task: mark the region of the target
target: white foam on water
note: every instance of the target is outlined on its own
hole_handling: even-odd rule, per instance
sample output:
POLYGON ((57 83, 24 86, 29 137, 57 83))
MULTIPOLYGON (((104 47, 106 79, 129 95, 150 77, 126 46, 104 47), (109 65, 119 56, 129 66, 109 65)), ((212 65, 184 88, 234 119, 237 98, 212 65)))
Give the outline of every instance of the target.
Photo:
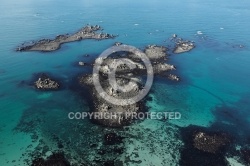
POLYGON ((202 35, 203 34, 202 31, 197 31, 197 33, 198 35, 202 35))

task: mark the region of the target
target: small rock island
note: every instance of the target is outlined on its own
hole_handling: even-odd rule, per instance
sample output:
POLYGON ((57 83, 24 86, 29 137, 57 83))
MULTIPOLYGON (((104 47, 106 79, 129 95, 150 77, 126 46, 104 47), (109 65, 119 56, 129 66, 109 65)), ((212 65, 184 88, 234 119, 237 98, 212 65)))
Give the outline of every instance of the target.
POLYGON ((98 25, 93 26, 89 25, 87 25, 79 30, 79 31, 73 34, 58 35, 55 39, 42 39, 38 41, 32 41, 31 43, 27 44, 23 44, 17 48, 16 47, 16 51, 38 51, 49 52, 54 51, 60 49, 60 47, 62 44, 76 41, 80 41, 86 39, 94 39, 98 40, 114 38, 116 36, 111 34, 105 33, 97 33, 95 32, 103 29, 98 25))
POLYGON ((38 80, 34 82, 34 85, 36 89, 45 90, 58 90, 60 86, 58 82, 54 80, 52 80, 49 76, 45 74, 41 74, 38 79, 38 80))
POLYGON ((187 40, 185 40, 181 38, 177 38, 177 35, 175 34, 173 34, 171 40, 172 41, 176 42, 175 43, 175 47, 173 51, 173 53, 178 54, 191 51, 194 47, 195 49, 195 45, 194 42, 187 40))

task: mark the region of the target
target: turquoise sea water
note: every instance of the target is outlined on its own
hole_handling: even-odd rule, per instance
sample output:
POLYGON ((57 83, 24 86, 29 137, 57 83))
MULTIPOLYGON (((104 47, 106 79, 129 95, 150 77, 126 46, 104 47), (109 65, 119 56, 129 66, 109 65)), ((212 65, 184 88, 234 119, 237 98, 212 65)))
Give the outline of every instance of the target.
MULTIPOLYGON (((181 76, 182 81, 178 84, 162 79, 157 80, 153 86, 153 91, 150 95, 153 100, 147 103, 151 111, 177 111, 182 113, 182 119, 164 123, 147 121, 131 126, 134 143, 124 144, 126 155, 130 156, 136 146, 147 147, 137 130, 143 133, 151 132, 162 136, 152 138, 152 146, 163 153, 151 152, 152 162, 147 161, 147 151, 137 151, 142 161, 140 165, 165 165, 169 163, 178 165, 178 152, 183 144, 173 145, 176 149, 171 151, 171 144, 165 149, 170 149, 166 154, 176 154, 177 158, 173 161, 171 156, 165 155, 161 146, 162 140, 176 139, 174 135, 164 132, 167 126, 182 127, 193 125, 208 127, 214 123, 219 122, 233 125, 241 135, 243 139, 249 137, 250 95, 250 79, 249 75, 250 67, 250 33, 249 29, 250 7, 250 2, 246 0, 235 1, 231 0, 212 1, 200 1, 196 0, 188 1, 165 1, 161 0, 151 1, 96 1, 78 0, 70 2, 63 2, 58 0, 30 1, 32 0, 16 1, 12 0, 8 1, 0 0, 0 119, 0 166, 24 164, 22 155, 28 151, 31 153, 39 144, 39 142, 33 142, 30 136, 32 132, 21 132, 14 130, 28 118, 40 117, 41 123, 29 124, 32 130, 36 130, 37 134, 49 147, 50 152, 57 148, 52 141, 48 141, 52 133, 56 135, 62 140, 68 140, 70 134, 75 143, 87 138, 94 139, 89 136, 91 131, 100 130, 100 135, 96 137, 96 141, 100 140, 102 132, 112 131, 115 129, 108 129, 92 124, 88 121, 70 121, 67 117, 68 112, 88 110, 87 104, 77 93, 70 90, 70 81, 83 70, 73 65, 80 60, 87 61, 93 57, 84 57, 84 54, 97 55, 117 41, 138 47, 143 49, 148 44, 168 45, 170 36, 174 33, 185 39, 195 41, 197 47, 190 52, 177 55, 170 53, 169 63, 174 64, 177 68, 176 74, 181 76), (98 24, 102 26, 105 32, 120 35, 114 39, 98 41, 88 40, 63 45, 60 50, 50 53, 28 52, 14 52, 15 47, 26 41, 37 40, 43 38, 52 38, 58 34, 73 33, 88 23, 93 25, 98 24), (33 73, 49 72, 66 82, 66 89, 56 92, 40 92, 21 82, 31 80, 33 73), (79 132, 83 132, 81 137, 78 137, 79 132), (239 45, 244 45, 244 48, 239 48, 239 45), (31 143, 32 147, 27 148, 31 143)), ((81 150, 71 144, 71 148, 65 150, 76 156, 81 156, 81 150)), ((86 150, 84 160, 92 160, 95 155, 94 150, 86 150)), ((246 146, 245 142, 237 142, 241 147, 246 146)), ((178 129, 173 129, 173 132, 178 132, 178 129)), ((126 164, 133 165, 133 161, 126 164)), ((87 141, 82 146, 87 146, 87 141)), ((132 141, 128 137, 127 142, 132 141)))

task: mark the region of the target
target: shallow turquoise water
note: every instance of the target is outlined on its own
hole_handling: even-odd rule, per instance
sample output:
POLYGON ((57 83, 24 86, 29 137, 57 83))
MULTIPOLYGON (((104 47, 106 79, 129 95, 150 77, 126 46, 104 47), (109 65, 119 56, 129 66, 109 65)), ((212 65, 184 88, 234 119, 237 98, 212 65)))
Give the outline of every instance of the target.
MULTIPOLYGON (((182 38, 195 41, 197 48, 190 52, 178 55, 171 55, 169 62, 177 66, 177 74, 181 76, 183 82, 177 83, 172 83, 163 80, 155 83, 153 87, 154 91, 152 95, 154 100, 148 103, 152 111, 160 111, 177 110, 182 113, 183 118, 179 121, 170 122, 179 126, 186 126, 190 124, 208 126, 216 120, 220 120, 213 111, 219 106, 226 106, 237 109, 237 115, 244 123, 235 124, 245 130, 249 124, 250 106, 249 102, 250 92, 250 79, 249 75, 250 67, 249 25, 250 11, 250 2, 246 0, 237 1, 202 1, 194 0, 186 2, 180 1, 162 1, 164 0, 137 2, 117 1, 111 3, 107 0, 97 1, 90 1, 78 0, 73 2, 49 1, 32 1, 28 0, 22 1, 6 1, 0 0, 0 76, 0 131, 2 140, 0 144, 5 150, 11 142, 5 140, 12 135, 12 130, 18 124, 23 112, 28 108, 33 108, 35 113, 38 107, 43 107, 45 111, 50 112, 55 109, 64 111, 61 118, 66 118, 67 112, 86 109, 86 105, 79 96, 69 90, 58 92, 37 92, 31 86, 19 85, 21 81, 30 79, 33 73, 44 72, 50 72, 69 82, 81 69, 73 66, 74 62, 89 59, 81 55, 90 54, 97 55, 117 41, 136 46, 142 48, 149 44, 167 45, 172 34, 176 33, 182 38), (106 33, 119 34, 116 39, 112 40, 97 41, 89 40, 62 45, 62 49, 52 53, 24 52, 14 52, 15 47, 25 41, 36 40, 42 38, 52 38, 57 34, 72 33, 88 23, 101 25, 106 33), (244 48, 232 47, 244 44, 244 48), (196 31, 200 31, 204 34, 198 35, 196 31)), ((15 159, 13 152, 0 151, 0 162, 4 163, 15 159)), ((21 140, 15 145, 23 144, 21 140)))

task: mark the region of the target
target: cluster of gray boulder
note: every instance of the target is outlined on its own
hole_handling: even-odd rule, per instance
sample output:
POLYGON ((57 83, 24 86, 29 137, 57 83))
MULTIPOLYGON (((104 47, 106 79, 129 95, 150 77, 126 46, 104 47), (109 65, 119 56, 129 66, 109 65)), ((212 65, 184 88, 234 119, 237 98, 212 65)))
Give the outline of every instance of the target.
POLYGON ((59 89, 60 86, 59 83, 51 79, 47 76, 43 75, 41 78, 40 76, 36 82, 35 80, 35 84, 34 82, 36 88, 38 89, 47 90, 55 90, 59 89))

